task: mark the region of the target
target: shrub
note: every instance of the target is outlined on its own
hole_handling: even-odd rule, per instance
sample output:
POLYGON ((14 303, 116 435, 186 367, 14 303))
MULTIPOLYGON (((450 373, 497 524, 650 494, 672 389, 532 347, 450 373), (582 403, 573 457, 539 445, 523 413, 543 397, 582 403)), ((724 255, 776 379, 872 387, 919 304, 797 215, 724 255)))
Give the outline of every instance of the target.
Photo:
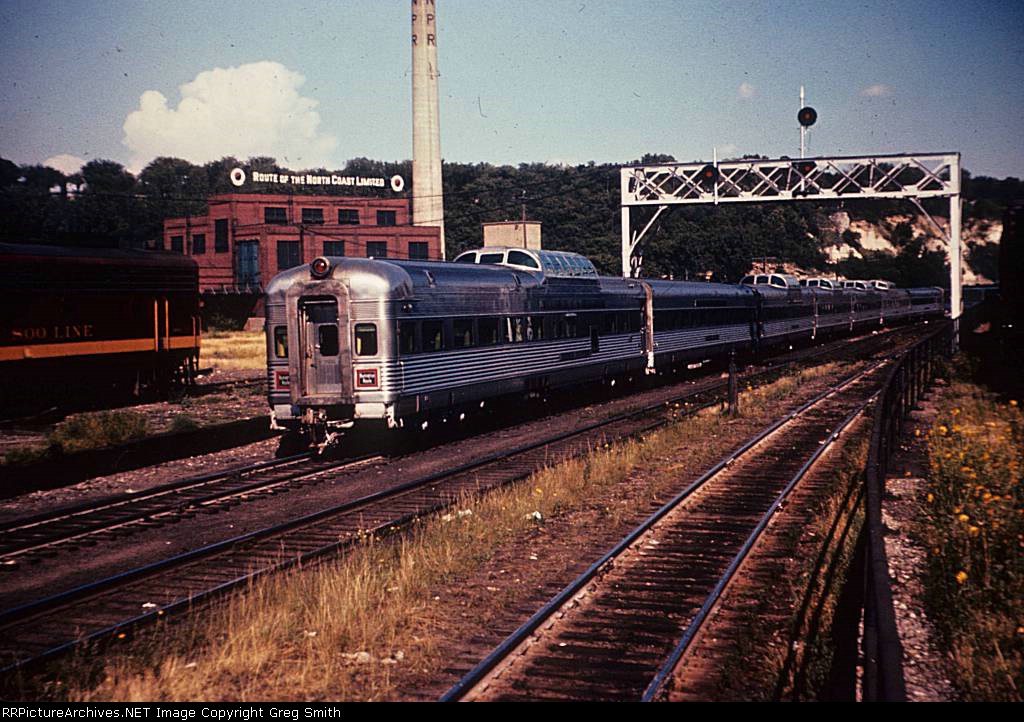
POLYGON ((111 411, 73 415, 57 426, 48 436, 51 449, 58 453, 69 453, 121 444, 141 438, 145 435, 147 427, 147 419, 139 413, 128 411, 111 411))

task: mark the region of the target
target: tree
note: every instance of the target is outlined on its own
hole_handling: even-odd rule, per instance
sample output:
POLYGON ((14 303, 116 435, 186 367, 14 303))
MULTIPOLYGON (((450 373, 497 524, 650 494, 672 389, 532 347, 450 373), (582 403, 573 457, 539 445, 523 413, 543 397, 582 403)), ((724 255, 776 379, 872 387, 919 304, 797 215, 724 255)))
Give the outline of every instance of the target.
POLYGON ((129 194, 134 191, 136 182, 134 177, 119 163, 113 161, 96 159, 85 164, 81 170, 81 174, 87 186, 87 191, 96 194, 102 193, 115 194, 129 194))

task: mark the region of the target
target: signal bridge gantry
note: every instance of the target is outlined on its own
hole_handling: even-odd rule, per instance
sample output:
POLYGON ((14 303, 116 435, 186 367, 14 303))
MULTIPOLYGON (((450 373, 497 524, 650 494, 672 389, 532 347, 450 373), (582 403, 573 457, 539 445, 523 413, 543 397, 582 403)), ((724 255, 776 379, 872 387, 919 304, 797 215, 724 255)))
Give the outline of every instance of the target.
POLYGON ((952 317, 957 319, 961 310, 961 248, 960 153, 955 153, 914 154, 790 159, 750 159, 710 163, 664 163, 620 168, 620 190, 622 218, 622 272, 624 277, 638 276, 642 263, 641 242, 664 211, 676 205, 787 201, 831 201, 857 198, 908 199, 920 209, 947 240, 950 249, 952 317), (949 232, 945 232, 920 205, 921 198, 948 197, 950 201, 949 232), (651 207, 655 209, 639 230, 633 231, 632 208, 651 207))

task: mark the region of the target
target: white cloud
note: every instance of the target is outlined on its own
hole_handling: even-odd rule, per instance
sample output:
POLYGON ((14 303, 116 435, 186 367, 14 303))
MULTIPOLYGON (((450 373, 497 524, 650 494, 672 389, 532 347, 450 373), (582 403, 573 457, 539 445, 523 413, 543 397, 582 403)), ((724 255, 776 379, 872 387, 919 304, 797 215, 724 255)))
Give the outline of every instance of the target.
POLYGON ((282 164, 296 169, 332 165, 331 155, 337 144, 336 138, 320 129, 321 118, 316 109, 318 101, 298 94, 306 78, 277 62, 261 61, 230 68, 218 68, 201 72, 190 82, 180 86, 181 100, 176 108, 169 106, 167 98, 157 90, 148 90, 141 95, 139 108, 128 115, 124 124, 124 143, 131 152, 130 169, 137 172, 156 156, 171 156, 202 163, 229 155, 244 159, 253 156, 273 156, 282 164))
POLYGON ((756 87, 747 82, 742 82, 738 88, 738 94, 740 98, 747 99, 753 98, 756 94, 756 87))
POLYGON ((69 154, 66 153, 53 156, 43 161, 42 165, 58 170, 67 175, 70 175, 79 172, 85 163, 85 159, 69 154))
POLYGON ((893 95, 893 88, 886 84, 879 83, 868 86, 861 90, 860 95, 867 97, 883 97, 893 95))
POLYGON ((716 146, 716 151, 719 159, 736 157, 739 151, 739 147, 734 143, 725 143, 716 146))

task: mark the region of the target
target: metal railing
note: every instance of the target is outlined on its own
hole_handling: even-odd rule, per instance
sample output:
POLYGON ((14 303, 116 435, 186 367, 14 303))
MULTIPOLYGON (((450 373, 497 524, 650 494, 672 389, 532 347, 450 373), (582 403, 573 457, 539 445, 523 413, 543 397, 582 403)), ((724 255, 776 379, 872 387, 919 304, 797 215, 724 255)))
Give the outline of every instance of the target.
POLYGON ((862 650, 864 669, 861 689, 863 701, 907 701, 903 669, 903 651, 897 628, 881 511, 890 456, 897 448, 907 418, 929 385, 934 375, 937 357, 949 353, 951 325, 944 323, 934 332, 913 346, 890 371, 873 415, 873 427, 866 469, 866 495, 865 524, 866 561, 864 569, 863 624, 862 650))

